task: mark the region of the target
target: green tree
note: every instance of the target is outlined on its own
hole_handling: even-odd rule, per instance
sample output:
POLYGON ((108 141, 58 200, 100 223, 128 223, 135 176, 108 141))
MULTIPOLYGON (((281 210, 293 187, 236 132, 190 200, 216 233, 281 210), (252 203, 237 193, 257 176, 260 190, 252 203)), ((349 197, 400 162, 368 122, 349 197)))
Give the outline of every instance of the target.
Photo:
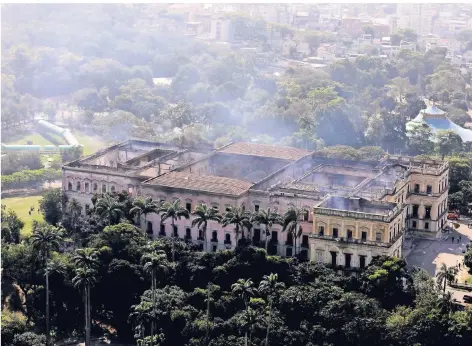
POLYGON ((196 206, 195 210, 191 213, 196 217, 192 221, 191 227, 197 226, 203 233, 204 246, 205 246, 204 250, 206 250, 207 242, 207 226, 209 221, 220 222, 222 219, 221 215, 219 215, 217 210, 204 204, 201 204, 196 206))
POLYGON ((59 249, 60 242, 62 238, 62 231, 54 226, 43 224, 34 229, 31 239, 32 244, 40 251, 40 255, 43 260, 43 265, 45 269, 45 276, 46 298, 46 345, 49 346, 50 344, 50 321, 49 290, 49 270, 48 261, 50 257, 51 251, 59 249))
POLYGON ((437 132, 436 134, 438 150, 441 156, 441 159, 444 159, 445 156, 462 150, 463 144, 461 137, 452 130, 442 130, 437 132))
MULTIPOLYGON (((254 294, 256 293, 256 289, 253 285, 253 284, 252 280, 248 279, 244 280, 245 279, 238 279, 236 283, 232 284, 231 289, 232 289, 232 293, 242 298, 245 308, 246 314, 248 314, 249 308, 249 303, 250 297, 255 295, 254 294)), ((248 339, 247 330, 245 333, 245 345, 247 346, 248 344, 248 339)))
POLYGON ((113 220, 117 220, 123 215, 124 215, 122 203, 119 202, 118 197, 114 197, 108 194, 106 194, 97 201, 96 205, 95 212, 101 217, 107 218, 108 222, 108 225, 111 225, 113 220))
POLYGON ((177 199, 172 202, 166 202, 160 207, 158 211, 161 215, 161 223, 170 218, 172 227, 172 261, 175 262, 175 235, 176 231, 175 222, 176 220, 180 220, 182 217, 189 220, 189 212, 186 208, 182 206, 180 201, 181 200, 177 199))
POLYGON ((258 289, 259 293, 266 296, 269 303, 269 309, 267 321, 267 327, 265 341, 265 345, 268 346, 269 344, 269 340, 270 328, 271 324, 272 310, 274 302, 277 298, 280 292, 286 286, 282 282, 278 282, 278 274, 272 273, 268 275, 264 275, 263 279, 260 283, 258 289))
POLYGON ((430 154, 434 151, 434 142, 432 141, 433 135, 431 128, 422 124, 410 124, 407 130, 408 142, 408 146, 410 150, 411 154, 415 155, 430 154))
POLYGON ((87 346, 91 345, 91 299, 90 288, 97 282, 97 271, 100 263, 98 259, 98 250, 91 248, 86 248, 82 249, 77 249, 72 259, 75 266, 75 274, 76 274, 72 280, 74 287, 83 289, 85 325, 85 345, 87 346))
POLYGON ((40 205, 40 209, 43 215, 45 221, 55 226, 57 225, 62 218, 63 211, 62 207, 66 202, 66 197, 61 190, 60 188, 48 190, 39 203, 40 205))
POLYGON ((250 217, 250 213, 246 212, 244 206, 240 207, 230 206, 228 210, 223 214, 221 222, 222 226, 225 227, 232 225, 234 226, 234 232, 236 241, 236 245, 238 247, 241 234, 244 239, 244 228, 247 228, 249 223, 250 217))
POLYGON ((282 232, 286 232, 291 235, 294 243, 294 247, 293 256, 296 256, 297 252, 297 238, 300 238, 302 234, 302 230, 301 221, 303 218, 305 210, 298 208, 294 207, 290 207, 288 211, 284 214, 283 219, 283 225, 282 232))
POLYGON ((464 263, 469 269, 469 271, 472 270, 472 247, 469 247, 469 248, 464 257, 464 263))
POLYGON ((152 302, 152 312, 151 316, 152 320, 151 325, 151 346, 153 345, 154 339, 154 322, 156 306, 156 302, 157 276, 159 271, 166 271, 168 266, 167 257, 164 251, 160 250, 143 255, 142 260, 144 266, 143 268, 146 273, 151 274, 151 280, 152 302))
POLYGON ((275 225, 282 225, 283 221, 281 215, 276 212, 272 211, 270 207, 265 210, 262 210, 255 213, 252 218, 252 221, 264 226, 265 236, 265 247, 266 253, 268 250, 269 237, 272 235, 272 227, 275 223, 275 225))
POLYGON ((1 204, 1 234, 2 242, 7 243, 14 243, 18 244, 20 241, 20 230, 24 227, 24 223, 17 215, 15 211, 11 209, 7 209, 6 205, 1 204))
POLYGON ((436 274, 436 277, 438 281, 438 286, 443 286, 443 292, 447 291, 446 290, 446 284, 449 283, 453 282, 454 278, 457 273, 457 268, 455 267, 447 267, 445 263, 441 263, 441 264, 436 274))
POLYGON ((159 204, 151 199, 153 198, 151 197, 147 197, 146 199, 140 198, 136 198, 133 202, 133 207, 130 211, 130 215, 137 216, 137 219, 140 220, 141 216, 144 216, 144 223, 146 228, 146 220, 147 214, 158 213, 159 208, 159 204))

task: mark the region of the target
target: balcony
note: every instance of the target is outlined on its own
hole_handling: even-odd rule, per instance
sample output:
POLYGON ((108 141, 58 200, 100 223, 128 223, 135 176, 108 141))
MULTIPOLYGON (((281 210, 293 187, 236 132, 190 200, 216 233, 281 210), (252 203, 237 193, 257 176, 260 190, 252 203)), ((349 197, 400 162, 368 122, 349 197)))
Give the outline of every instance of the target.
POLYGON ((306 242, 302 242, 301 245, 302 248, 309 248, 309 244, 306 242))
POLYGON ((211 242, 216 243, 218 243, 218 239, 216 238, 211 238, 211 242))
POLYGON ((226 245, 231 245, 231 240, 225 240, 224 243, 226 245))
POLYGON ((269 242, 270 245, 278 245, 278 240, 276 239, 271 239, 269 242))
POLYGON ((199 241, 204 241, 204 238, 202 236, 198 236, 197 239, 199 241))
POLYGON ((404 228, 400 233, 389 242, 387 243, 379 241, 371 241, 367 240, 365 241, 360 239, 340 237, 341 238, 334 238, 330 236, 321 236, 317 234, 312 234, 308 237, 312 238, 325 240, 348 244, 355 244, 371 246, 383 247, 387 248, 393 245, 399 238, 403 236, 404 232, 404 228))
POLYGON ((434 192, 428 193, 427 191, 423 191, 417 190, 408 191, 407 196, 407 197, 411 195, 416 195, 430 197, 439 197, 445 193, 449 189, 449 185, 447 185, 441 192, 437 193, 432 193, 434 192))
POLYGON ((160 231, 158 235, 164 237, 166 236, 166 232, 164 232, 160 231))
POLYGON ((285 243, 285 245, 293 246, 293 240, 286 240, 285 243))
POLYGON ((186 235, 184 239, 187 240, 192 240, 192 239, 191 235, 186 235))

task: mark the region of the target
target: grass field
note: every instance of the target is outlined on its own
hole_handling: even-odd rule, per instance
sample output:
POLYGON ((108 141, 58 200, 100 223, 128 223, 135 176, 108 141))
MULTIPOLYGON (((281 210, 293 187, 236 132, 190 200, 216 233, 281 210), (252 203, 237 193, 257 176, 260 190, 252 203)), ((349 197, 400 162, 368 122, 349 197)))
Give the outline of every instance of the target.
POLYGON ((76 131, 72 131, 72 133, 76 138, 78 142, 84 146, 84 150, 83 155, 86 156, 94 153, 101 149, 105 148, 108 144, 99 137, 97 136, 91 136, 82 132, 76 131))
POLYGON ((30 141, 35 145, 55 145, 50 140, 42 136, 41 134, 37 133, 30 133, 20 136, 22 137, 19 136, 12 141, 10 141, 4 144, 12 144, 25 145, 30 141))
POLYGON ((1 200, 1 204, 5 204, 9 208, 13 209, 17 214, 20 219, 25 223, 25 225, 21 233, 22 237, 30 234, 33 220, 43 221, 42 214, 37 212, 39 204, 39 200, 43 197, 38 195, 36 196, 18 197, 6 198, 1 200), (35 210, 30 217, 28 213, 30 206, 34 206, 35 210))

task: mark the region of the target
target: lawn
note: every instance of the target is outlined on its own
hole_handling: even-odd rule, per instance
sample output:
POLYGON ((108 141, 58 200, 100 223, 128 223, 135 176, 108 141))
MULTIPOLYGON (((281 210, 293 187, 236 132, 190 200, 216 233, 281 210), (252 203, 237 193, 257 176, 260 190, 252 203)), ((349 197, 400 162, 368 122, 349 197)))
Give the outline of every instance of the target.
MULTIPOLYGON (((55 145, 50 140, 42 136, 41 134, 37 133, 27 133, 21 136, 22 137, 19 136, 12 141, 10 141, 4 144, 11 144, 26 145, 28 141, 31 141, 33 145, 55 145)), ((53 137, 59 140, 60 140, 57 136, 53 137)))
POLYGON ((84 148, 83 155, 86 156, 94 153, 101 149, 102 149, 108 146, 108 144, 99 137, 97 136, 92 136, 75 130, 71 132, 76 138, 78 142, 84 146, 84 148))
POLYGON ((25 224, 25 225, 21 233, 22 237, 30 234, 32 230, 32 224, 33 220, 42 221, 43 219, 42 214, 37 212, 39 205, 39 200, 43 197, 38 195, 33 196, 5 198, 1 200, 1 203, 12 209, 16 212, 18 216, 25 224), (28 213, 30 206, 34 206, 35 210, 30 217, 28 213))

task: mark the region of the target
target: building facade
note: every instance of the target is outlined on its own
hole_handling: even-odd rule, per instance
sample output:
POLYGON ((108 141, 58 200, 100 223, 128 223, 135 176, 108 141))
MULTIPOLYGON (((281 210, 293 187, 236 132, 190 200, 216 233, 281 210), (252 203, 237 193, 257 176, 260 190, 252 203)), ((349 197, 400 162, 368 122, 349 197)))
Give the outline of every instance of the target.
MULTIPOLYGON (((291 207, 302 208, 305 212, 301 221, 302 233, 300 238, 294 239, 276 224, 267 233, 263 225, 254 224, 249 236, 254 244, 264 246, 268 234, 268 253, 286 256, 298 254, 311 260, 334 264, 332 252, 336 252, 335 265, 358 267, 367 265, 372 257, 379 254, 402 256, 401 245, 405 231, 436 233, 445 225, 448 184, 448 162, 387 155, 378 161, 361 162, 326 158, 316 153, 296 148, 250 143, 233 143, 215 150, 211 148, 184 148, 162 143, 129 140, 63 166, 63 190, 69 198, 76 198, 87 210, 94 195, 109 192, 127 191, 134 197, 151 197, 157 201, 171 201, 178 199, 190 212, 199 204, 206 204, 223 213, 231 206, 242 206, 248 211, 254 212, 269 208, 283 215, 291 207)), ((203 249, 210 251, 236 247, 233 227, 223 227, 215 222, 209 222, 206 235, 207 243, 203 243, 204 237, 201 230, 191 226, 192 218, 177 221, 173 230, 170 221, 162 222, 159 215, 151 214, 140 225, 151 237, 174 236, 195 242, 203 249)))

